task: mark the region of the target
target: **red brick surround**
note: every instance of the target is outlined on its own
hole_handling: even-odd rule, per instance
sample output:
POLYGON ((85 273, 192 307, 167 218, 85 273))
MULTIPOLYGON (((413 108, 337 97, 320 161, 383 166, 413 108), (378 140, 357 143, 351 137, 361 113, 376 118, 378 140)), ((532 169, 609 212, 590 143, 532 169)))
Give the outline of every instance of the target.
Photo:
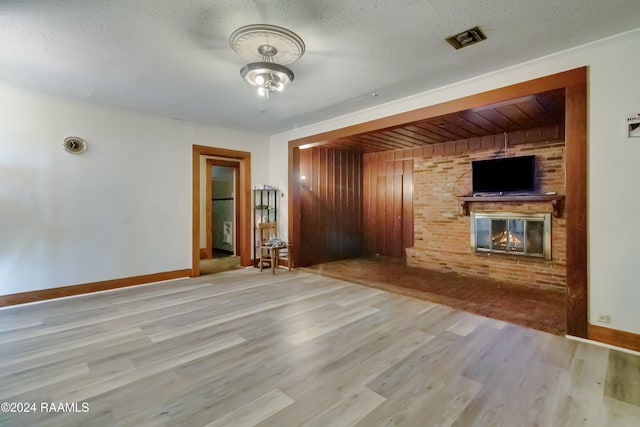
MULTIPOLYGON (((463 214, 456 196, 468 195, 471 187, 471 161, 494 158, 502 148, 504 141, 503 134, 475 140, 450 142, 432 150, 432 155, 414 159, 414 247, 406 249, 407 266, 446 272, 454 272, 466 276, 492 279, 509 284, 530 286, 564 291, 566 284, 566 217, 552 218, 552 260, 511 255, 476 253, 470 249, 470 217, 463 214)), ((544 192, 552 191, 565 195, 565 143, 557 140, 562 136, 562 127, 558 127, 540 129, 538 136, 549 135, 549 140, 545 142, 527 142, 527 138, 513 139, 514 134, 509 134, 508 156, 536 155, 539 191, 544 192)), ((551 202, 507 203, 473 202, 469 211, 483 212, 548 213, 552 212, 551 202)))

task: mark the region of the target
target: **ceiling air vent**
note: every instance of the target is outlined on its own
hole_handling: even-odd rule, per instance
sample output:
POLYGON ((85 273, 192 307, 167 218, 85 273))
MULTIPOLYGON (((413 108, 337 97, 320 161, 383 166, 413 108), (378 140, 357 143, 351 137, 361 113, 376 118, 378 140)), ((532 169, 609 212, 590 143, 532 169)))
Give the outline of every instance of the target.
POLYGON ((486 39, 486 37, 478 27, 474 27, 474 28, 467 30, 453 36, 446 38, 446 41, 450 43, 455 49, 460 49, 477 43, 481 41, 486 39))

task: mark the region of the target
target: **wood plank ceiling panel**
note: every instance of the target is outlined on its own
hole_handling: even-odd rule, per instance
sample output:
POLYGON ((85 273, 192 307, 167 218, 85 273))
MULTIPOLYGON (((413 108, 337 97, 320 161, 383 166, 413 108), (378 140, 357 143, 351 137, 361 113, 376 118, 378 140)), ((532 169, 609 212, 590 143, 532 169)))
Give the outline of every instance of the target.
POLYGON ((516 107, 520 109, 526 115, 534 120, 538 125, 543 126, 554 124, 555 118, 545 110, 539 102, 535 101, 533 102, 529 102, 516 104, 516 107))
POLYGON ((415 141, 408 137, 398 133, 393 130, 387 130, 389 131, 384 131, 377 133, 377 136, 390 140, 399 145, 403 148, 412 148, 423 145, 415 141))
POLYGON ((417 142, 422 146, 426 144, 431 144, 441 142, 420 132, 423 132, 423 130, 414 126, 407 126, 403 128, 398 128, 394 129, 394 132, 408 137, 417 142))
POLYGON ((495 134, 503 132, 503 128, 502 128, 491 121, 485 118, 481 115, 475 112, 467 110, 459 113, 459 117, 483 129, 491 134, 495 134))
POLYGON ((511 104, 497 108, 498 111, 511 120, 517 123, 518 130, 522 130, 536 127, 540 126, 536 121, 529 117, 525 114, 515 105, 511 104))
POLYGON ((428 132, 435 137, 440 138, 441 142, 445 142, 455 140, 467 138, 472 136, 467 136, 468 134, 460 131, 451 126, 447 126, 447 124, 437 117, 436 119, 431 119, 427 121, 416 123, 416 126, 420 127, 428 132))
POLYGON ((494 104, 406 124, 388 129, 375 131, 329 142, 323 146, 329 148, 367 153, 417 148, 450 141, 462 140, 515 131, 531 129, 550 125, 563 123, 565 106, 564 90, 557 90, 500 102, 494 104))
POLYGON ((409 124, 403 128, 417 133, 421 135, 422 137, 427 138, 432 140, 431 144, 445 142, 449 139, 441 135, 433 133, 431 130, 425 129, 421 127, 414 124, 409 124))

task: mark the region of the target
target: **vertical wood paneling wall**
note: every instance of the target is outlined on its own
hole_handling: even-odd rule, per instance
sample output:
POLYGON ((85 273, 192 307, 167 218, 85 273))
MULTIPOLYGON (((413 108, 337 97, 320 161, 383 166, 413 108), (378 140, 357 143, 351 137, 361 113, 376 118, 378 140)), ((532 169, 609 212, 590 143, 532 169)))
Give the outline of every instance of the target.
POLYGON ((380 255, 396 257, 405 257, 405 248, 413 246, 413 159, 412 150, 400 150, 396 151, 363 154, 363 253, 370 255, 380 255))
POLYGON ((302 266, 358 256, 361 252, 362 226, 362 154, 319 147, 300 150, 300 176, 306 179, 300 179, 300 235, 299 244, 297 264, 302 266))

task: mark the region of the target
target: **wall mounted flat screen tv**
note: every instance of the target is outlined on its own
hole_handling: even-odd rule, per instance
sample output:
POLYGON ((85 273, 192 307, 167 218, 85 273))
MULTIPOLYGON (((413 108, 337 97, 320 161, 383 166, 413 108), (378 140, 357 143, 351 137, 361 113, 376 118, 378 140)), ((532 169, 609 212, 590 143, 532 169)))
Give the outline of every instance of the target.
POLYGON ((472 191, 474 194, 479 193, 496 193, 535 192, 536 174, 536 166, 535 155, 525 156, 475 161, 472 162, 472 191))

